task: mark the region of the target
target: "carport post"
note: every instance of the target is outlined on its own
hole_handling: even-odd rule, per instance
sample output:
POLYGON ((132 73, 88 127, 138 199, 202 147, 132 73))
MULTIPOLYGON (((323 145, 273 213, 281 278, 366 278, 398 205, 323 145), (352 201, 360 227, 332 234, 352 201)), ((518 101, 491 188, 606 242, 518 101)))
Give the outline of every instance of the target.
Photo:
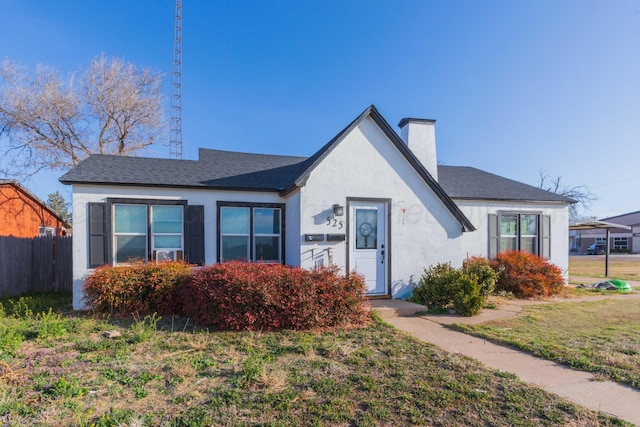
POLYGON ((610 249, 609 251, 610 239, 610 228, 606 228, 606 243, 605 250, 606 248, 605 259, 605 278, 609 276, 609 257, 610 249))

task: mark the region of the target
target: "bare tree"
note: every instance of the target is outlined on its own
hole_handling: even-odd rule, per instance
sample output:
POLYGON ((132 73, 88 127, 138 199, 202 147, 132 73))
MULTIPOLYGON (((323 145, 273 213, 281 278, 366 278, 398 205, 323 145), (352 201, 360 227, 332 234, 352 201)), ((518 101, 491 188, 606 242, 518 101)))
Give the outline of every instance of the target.
POLYGON ((29 176, 43 169, 68 169, 93 153, 125 155, 135 155, 154 144, 163 129, 161 74, 147 68, 141 69, 118 58, 108 58, 103 54, 93 59, 88 68, 72 74, 64 80, 57 70, 39 64, 33 72, 25 67, 5 59, 0 66, 0 145, 4 160, 1 166, 8 175, 29 176))
POLYGON ((561 176, 553 177, 541 170, 539 171, 540 179, 539 188, 549 191, 556 194, 571 198, 578 202, 569 206, 569 218, 571 222, 574 222, 583 219, 585 215, 580 215, 579 210, 580 207, 586 211, 590 210, 591 204, 597 199, 596 195, 590 192, 588 188, 584 185, 571 186, 561 183, 562 178, 561 176))

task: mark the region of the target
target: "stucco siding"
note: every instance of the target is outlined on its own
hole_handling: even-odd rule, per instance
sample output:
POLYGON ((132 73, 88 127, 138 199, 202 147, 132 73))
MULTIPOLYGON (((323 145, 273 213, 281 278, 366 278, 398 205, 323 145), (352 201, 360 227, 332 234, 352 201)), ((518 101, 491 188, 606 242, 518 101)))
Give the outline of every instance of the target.
POLYGON ((299 252, 294 244, 288 243, 297 241, 298 231, 295 224, 299 215, 297 196, 293 195, 287 199, 281 197, 275 193, 202 190, 192 189, 175 189, 143 187, 94 186, 74 184, 73 189, 73 222, 74 226, 73 245, 74 309, 84 309, 81 289, 84 277, 92 270, 88 268, 88 232, 87 215, 88 203, 104 203, 109 198, 152 199, 163 200, 183 200, 192 205, 204 205, 205 251, 205 264, 214 264, 217 260, 217 202, 286 203, 285 218, 285 257, 288 264, 291 260, 293 265, 299 262, 299 252))
POLYGON ((472 201, 453 199, 456 203, 477 229, 474 233, 465 233, 462 239, 466 257, 479 256, 488 257, 488 220, 489 214, 496 214, 503 212, 531 213, 551 216, 551 246, 550 250, 551 262, 561 268, 566 278, 568 278, 568 207, 563 204, 547 204, 541 203, 472 201))
POLYGON ((300 191, 301 218, 300 223, 301 266, 308 267, 333 262, 343 270, 347 269, 347 242, 304 242, 304 234, 346 233, 348 213, 331 221, 333 204, 347 205, 347 198, 378 199, 390 199, 390 212, 389 219, 391 247, 391 297, 404 296, 419 279, 425 267, 441 262, 451 262, 458 267, 464 258, 461 243, 461 226, 449 211, 370 118, 366 119, 342 140, 312 172, 304 187, 300 191))

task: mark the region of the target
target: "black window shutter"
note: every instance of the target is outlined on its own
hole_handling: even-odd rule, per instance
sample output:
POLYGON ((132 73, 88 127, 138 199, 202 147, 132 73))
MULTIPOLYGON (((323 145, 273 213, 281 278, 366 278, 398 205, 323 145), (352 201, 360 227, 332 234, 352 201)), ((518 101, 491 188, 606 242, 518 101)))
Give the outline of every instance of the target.
POLYGON ((106 214, 106 203, 88 203, 89 241, 89 268, 95 268, 108 263, 107 257, 106 214))
POLYGON ((494 258, 497 256, 499 248, 498 243, 499 245, 498 220, 498 215, 494 214, 488 214, 488 258, 494 258))
POLYGON ((541 239, 542 243, 541 253, 543 258, 550 259, 551 257, 551 216, 547 215, 542 215, 541 239))
POLYGON ((204 233, 204 206, 198 205, 188 205, 186 208, 185 222, 186 234, 187 237, 186 242, 186 254, 185 258, 186 262, 199 265, 200 266, 204 265, 205 254, 204 247, 205 238, 204 233))

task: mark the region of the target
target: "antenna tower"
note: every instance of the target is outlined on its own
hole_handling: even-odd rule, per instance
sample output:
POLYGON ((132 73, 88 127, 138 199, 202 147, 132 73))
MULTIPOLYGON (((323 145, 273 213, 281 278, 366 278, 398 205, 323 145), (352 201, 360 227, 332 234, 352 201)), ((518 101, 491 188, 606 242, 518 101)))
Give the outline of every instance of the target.
POLYGON ((170 136, 170 158, 175 159, 182 159, 183 152, 182 145, 182 49, 182 0, 176 0, 173 59, 172 64, 172 84, 171 107, 170 136))

